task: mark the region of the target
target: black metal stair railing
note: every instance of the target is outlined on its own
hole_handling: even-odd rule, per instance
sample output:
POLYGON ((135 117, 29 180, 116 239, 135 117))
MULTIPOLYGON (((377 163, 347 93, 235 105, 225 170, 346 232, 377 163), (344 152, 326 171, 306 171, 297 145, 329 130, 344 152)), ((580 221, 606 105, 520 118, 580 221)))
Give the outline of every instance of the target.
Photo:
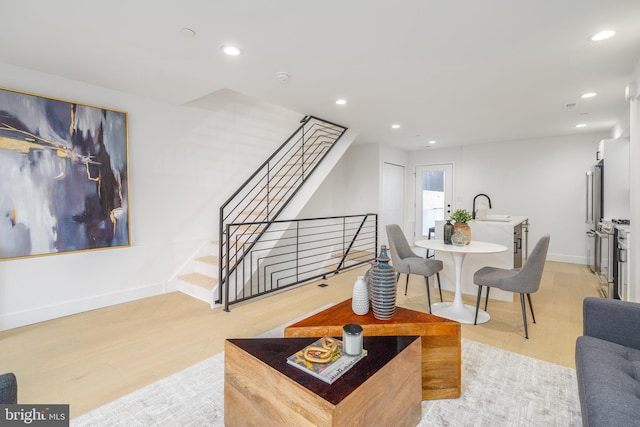
POLYGON ((223 288, 228 282, 227 278, 237 267, 261 236, 287 205, 323 159, 346 132, 347 128, 312 116, 307 116, 301 122, 300 126, 220 208, 219 225, 220 229, 219 246, 219 283, 217 304, 222 302, 223 288))
MULTIPOLYGON (((354 215, 292 220, 277 220, 268 222, 269 227, 244 255, 242 259, 229 261, 235 263, 236 268, 225 272, 228 279, 225 288, 225 310, 229 311, 229 305, 333 274, 371 262, 375 260, 378 241, 378 229, 377 214, 354 215)), ((267 223, 255 222, 248 224, 227 224, 227 231, 238 225, 248 225, 261 226, 267 223)))

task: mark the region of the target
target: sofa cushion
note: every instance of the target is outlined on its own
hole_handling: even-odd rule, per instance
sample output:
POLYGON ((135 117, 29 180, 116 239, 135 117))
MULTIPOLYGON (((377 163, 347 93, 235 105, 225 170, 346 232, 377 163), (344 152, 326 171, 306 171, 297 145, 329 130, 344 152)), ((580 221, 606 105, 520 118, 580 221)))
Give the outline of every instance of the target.
POLYGON ((640 350, 633 349, 596 338, 581 335, 576 342, 576 368, 583 422, 584 426, 625 426, 636 425, 640 419, 640 350))
POLYGON ((15 374, 11 373, 5 373, 0 375, 0 404, 17 404, 17 380, 15 374))

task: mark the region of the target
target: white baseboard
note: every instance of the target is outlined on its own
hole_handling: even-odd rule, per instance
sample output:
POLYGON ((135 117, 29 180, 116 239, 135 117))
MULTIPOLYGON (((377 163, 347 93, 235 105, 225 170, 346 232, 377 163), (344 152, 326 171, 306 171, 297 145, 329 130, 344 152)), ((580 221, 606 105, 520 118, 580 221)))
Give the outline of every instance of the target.
POLYGON ((0 315, 0 331, 12 329, 45 321, 92 310, 158 295, 165 293, 165 282, 148 285, 133 289, 129 289, 122 291, 69 301, 59 304, 39 307, 23 311, 0 315))
POLYGON ((589 265, 589 259, 585 256, 577 256, 557 254, 551 254, 550 252, 547 256, 547 260, 550 261, 561 262, 575 264, 589 265))

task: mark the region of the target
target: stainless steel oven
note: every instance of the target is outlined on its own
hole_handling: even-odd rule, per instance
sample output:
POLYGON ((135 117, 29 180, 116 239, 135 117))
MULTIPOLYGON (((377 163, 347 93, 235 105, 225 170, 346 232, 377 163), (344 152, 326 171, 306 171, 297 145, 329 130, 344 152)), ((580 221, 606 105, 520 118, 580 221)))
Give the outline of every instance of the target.
POLYGON ((615 248, 615 238, 614 234, 615 230, 612 223, 603 221, 598 223, 595 253, 596 257, 596 273, 601 287, 601 291, 606 298, 615 298, 616 291, 614 288, 614 266, 617 267, 616 263, 615 248))

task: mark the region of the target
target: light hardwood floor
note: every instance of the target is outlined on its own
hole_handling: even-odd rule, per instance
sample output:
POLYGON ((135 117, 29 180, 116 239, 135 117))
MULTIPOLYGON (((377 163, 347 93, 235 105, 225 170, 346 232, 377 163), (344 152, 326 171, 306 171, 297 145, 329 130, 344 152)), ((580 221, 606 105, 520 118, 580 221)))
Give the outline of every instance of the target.
MULTIPOLYGON (((0 333, 0 372, 15 371, 19 382, 19 403, 69 403, 73 418, 222 351, 224 339, 231 337, 252 337, 325 305, 350 298, 354 281, 366 269, 362 268, 331 277, 321 282, 330 284, 326 287, 309 284, 258 300, 233 306, 229 313, 179 293, 167 294, 11 330, 0 333)), ((582 299, 587 296, 598 296, 598 283, 586 266, 547 262, 540 291, 532 296, 537 323, 529 326, 529 340, 524 339, 519 300, 513 303, 490 300, 488 310, 492 317, 489 323, 477 326, 462 325, 463 337, 529 356, 574 368, 574 344, 582 329, 582 299)), ((424 278, 411 276, 408 295, 404 297, 404 275, 398 295, 398 305, 428 313, 424 278)), ((465 295, 464 302, 474 304, 475 297, 465 295)), ((445 301, 453 299, 453 293, 444 291, 445 301)))

